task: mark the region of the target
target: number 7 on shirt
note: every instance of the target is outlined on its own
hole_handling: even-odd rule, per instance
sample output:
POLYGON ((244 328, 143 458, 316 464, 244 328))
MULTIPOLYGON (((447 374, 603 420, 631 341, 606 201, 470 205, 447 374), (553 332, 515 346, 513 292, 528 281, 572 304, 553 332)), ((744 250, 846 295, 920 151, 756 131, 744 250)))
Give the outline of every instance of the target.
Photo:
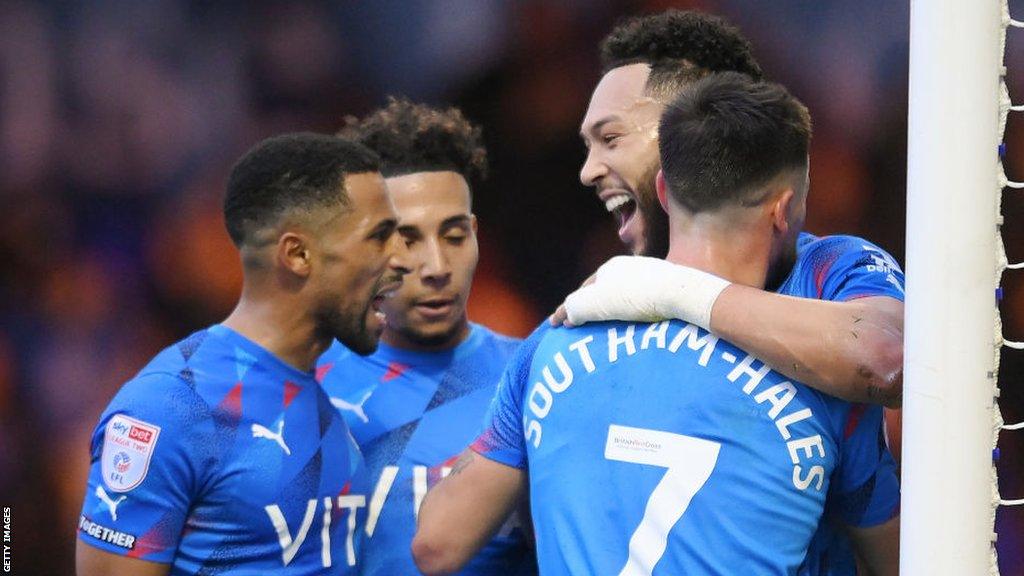
POLYGON ((609 428, 604 457, 609 460, 668 468, 647 502, 644 515, 629 541, 629 557, 619 576, 649 576, 666 549, 668 534, 685 512, 692 499, 708 480, 716 464, 721 444, 689 436, 654 430, 622 426, 613 424, 609 428))

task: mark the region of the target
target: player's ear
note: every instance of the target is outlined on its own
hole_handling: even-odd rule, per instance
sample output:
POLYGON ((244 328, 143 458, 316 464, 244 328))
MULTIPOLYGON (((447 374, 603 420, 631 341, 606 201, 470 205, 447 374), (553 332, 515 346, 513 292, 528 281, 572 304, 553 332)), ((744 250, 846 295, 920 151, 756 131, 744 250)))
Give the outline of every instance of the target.
POLYGON ((471 213, 470 216, 470 221, 472 233, 475 235, 477 234, 478 224, 476 215, 471 213))
POLYGON ((795 192, 791 186, 785 188, 778 192, 770 202, 770 207, 771 219, 773 227, 778 233, 784 235, 788 233, 792 225, 791 218, 795 204, 798 200, 795 192))
POLYGON ((656 176, 655 182, 655 186, 658 199, 661 206, 667 214, 669 211, 667 195, 667 183, 664 176, 663 171, 659 169, 656 176))
POLYGON ((301 234, 293 232, 285 232, 278 239, 276 250, 277 259, 281 267, 300 277, 308 277, 311 271, 311 263, 312 257, 308 238, 301 234))

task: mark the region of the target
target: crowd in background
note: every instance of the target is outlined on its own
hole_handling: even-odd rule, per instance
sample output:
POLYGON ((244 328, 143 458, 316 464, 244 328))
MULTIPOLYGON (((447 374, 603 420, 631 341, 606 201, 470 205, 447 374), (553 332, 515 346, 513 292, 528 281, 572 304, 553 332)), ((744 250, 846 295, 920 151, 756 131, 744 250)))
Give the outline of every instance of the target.
MULTIPOLYGON (((240 289, 241 270, 223 225, 220 206, 226 175, 236 157, 265 136, 290 130, 335 131, 347 115, 363 115, 393 94, 436 105, 455 104, 483 127, 491 162, 490 179, 474 190, 482 257, 470 306, 471 319, 510 334, 524 335, 591 271, 620 249, 613 218, 577 178, 584 152, 577 130, 598 75, 597 43, 621 16, 673 7, 699 8, 726 16, 750 38, 768 77, 784 83, 809 106, 814 122, 808 230, 819 234, 845 232, 870 238, 904 261, 909 5, 888 0, 659 1, 411 0, 267 2, 174 0, 0 1, 0 260, 0 489, 4 506, 12 506, 17 562, 33 565, 32 574, 69 574, 88 461, 90 435, 101 411, 122 383, 165 345, 226 316, 240 289)), ((1003 575, 1024 574, 1024 509, 1006 508, 996 516, 1003 575)), ((1024 421, 1024 352, 1003 353, 1000 403, 1007 422, 1024 421)), ((1006 498, 1024 498, 1024 435, 1006 432, 1000 442, 1000 488, 1006 498)), ((1008 271, 1001 308, 1007 338, 1024 340, 1024 280, 1008 271)), ((1011 262, 1024 258, 1024 201, 1009 192, 1004 202, 1004 237, 1011 262)), ((1007 175, 1024 180, 1024 130, 1012 114, 1007 131, 1007 175)), ((1024 101, 1024 39, 1011 32, 1007 47, 1010 92, 1024 101)), ((1009 3, 1023 12, 1024 0, 1009 3)))

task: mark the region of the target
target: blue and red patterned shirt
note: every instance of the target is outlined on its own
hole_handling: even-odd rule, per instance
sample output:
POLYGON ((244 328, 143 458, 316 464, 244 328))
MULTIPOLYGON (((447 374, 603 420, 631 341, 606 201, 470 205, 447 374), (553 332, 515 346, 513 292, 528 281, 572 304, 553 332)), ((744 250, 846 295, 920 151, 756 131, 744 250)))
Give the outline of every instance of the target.
MULTIPOLYGON (((364 575, 418 574, 410 550, 419 506, 429 487, 445 476, 457 457, 477 435, 503 369, 521 341, 498 334, 472 323, 467 338, 450 351, 418 352, 395 348, 382 342, 374 355, 361 357, 337 343, 320 358, 318 372, 324 388, 349 424, 376 483, 372 493, 360 566, 364 575)), ((535 555, 514 516, 460 573, 468 575, 517 575, 536 574, 535 555)))
MULTIPOLYGON (((803 232, 798 240, 797 260, 792 271, 777 291, 781 294, 831 301, 847 301, 859 298, 882 296, 904 301, 905 276, 893 257, 877 246, 858 237, 843 235, 819 237, 803 232)), ((808 552, 806 563, 800 573, 805 575, 856 576, 857 568, 850 542, 838 529, 839 519, 830 499, 825 516, 808 552)))
POLYGON ((121 389, 101 416, 92 438, 92 462, 79 527, 79 539, 107 552, 171 565, 170 574, 276 574, 289 575, 344 574, 354 573, 368 502, 367 478, 362 458, 345 423, 311 374, 299 371, 224 325, 213 325, 164 350, 121 389))

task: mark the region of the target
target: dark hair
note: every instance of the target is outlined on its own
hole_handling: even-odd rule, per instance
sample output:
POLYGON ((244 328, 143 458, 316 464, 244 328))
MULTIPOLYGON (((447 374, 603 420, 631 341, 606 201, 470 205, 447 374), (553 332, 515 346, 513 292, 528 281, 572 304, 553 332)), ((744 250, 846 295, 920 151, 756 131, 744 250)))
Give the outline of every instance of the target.
POLYGON ((673 9, 657 14, 633 17, 620 23, 605 37, 600 46, 602 66, 605 73, 614 68, 637 63, 647 63, 652 69, 646 85, 647 92, 673 97, 687 85, 711 73, 729 71, 740 72, 756 80, 762 80, 762 72, 752 53, 750 44, 736 28, 720 17, 696 11, 682 11, 673 9))
POLYGON ((375 153, 364 146, 338 137, 311 133, 295 133, 273 137, 261 142, 251 149, 235 164, 229 177, 224 204, 224 218, 231 240, 239 247, 251 242, 255 231, 274 224, 286 212, 297 209, 311 210, 320 207, 348 204, 349 199, 344 187, 344 175, 379 171, 380 161, 375 153))
POLYGON ((666 108, 659 125, 659 146, 662 168, 672 198, 692 212, 713 210, 725 204, 755 205, 764 197, 755 197, 767 185, 787 171, 806 169, 811 129, 810 117, 806 107, 779 84, 753 81, 739 73, 728 72, 711 75, 697 82, 666 108))
POLYGON ((387 177, 398 176, 419 172, 449 170, 459 173, 470 182, 478 182, 486 176, 487 168, 486 151, 481 142, 481 130, 469 122, 457 108, 439 110, 403 99, 389 98, 389 103, 361 120, 349 116, 339 135, 350 138, 367 146, 379 154, 382 160, 382 173, 387 177))

